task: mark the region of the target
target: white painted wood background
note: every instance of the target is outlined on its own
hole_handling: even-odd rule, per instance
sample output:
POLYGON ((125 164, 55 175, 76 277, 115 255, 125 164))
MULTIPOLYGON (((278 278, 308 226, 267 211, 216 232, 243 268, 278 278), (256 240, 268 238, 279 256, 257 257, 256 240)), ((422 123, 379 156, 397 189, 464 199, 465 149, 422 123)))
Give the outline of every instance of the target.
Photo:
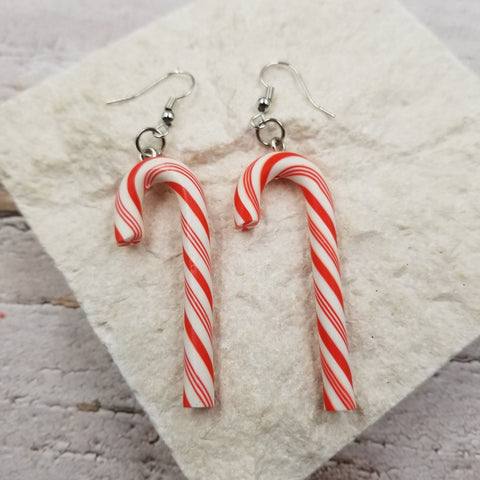
MULTIPOLYGON (((0 188, 0 480, 154 479, 181 480, 183 476, 129 390, 106 351, 94 335, 65 282, 37 241, 6 192, 0 188)), ((311 476, 309 480, 418 479, 480 480, 480 341, 476 341, 456 357, 433 377, 311 476)), ((72 64, 93 50, 139 27, 178 4, 175 0, 115 0, 72 2, 57 0, 0 0, 0 102, 72 64)), ((435 0, 404 0, 405 4, 475 71, 480 73, 480 0, 461 0, 441 3, 435 0)))

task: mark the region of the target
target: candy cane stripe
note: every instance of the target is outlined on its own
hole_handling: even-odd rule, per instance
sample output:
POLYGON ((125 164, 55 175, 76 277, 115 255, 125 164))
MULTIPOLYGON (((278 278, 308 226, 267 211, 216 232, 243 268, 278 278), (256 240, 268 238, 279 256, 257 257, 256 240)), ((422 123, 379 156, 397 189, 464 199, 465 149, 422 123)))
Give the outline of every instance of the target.
POLYGON ((257 159, 248 166, 238 183, 234 199, 236 228, 243 230, 251 229, 259 222, 260 212, 260 198, 265 187, 272 180, 282 178, 288 179, 299 185, 304 195, 307 211, 314 285, 317 325, 323 379, 324 405, 327 410, 350 410, 355 408, 351 371, 349 363, 348 346, 344 316, 343 298, 341 288, 333 203, 328 187, 317 167, 302 156, 288 152, 274 152, 257 159))
MULTIPOLYGON (((209 323, 209 315, 202 304, 195 295, 195 294, 188 282, 185 282, 185 288, 186 296, 189 301, 189 306, 198 319, 201 323, 208 337, 210 344, 212 340, 212 332, 211 327, 209 323)), ((197 329, 197 336, 201 333, 201 329, 197 329)))
POLYGON ((143 200, 143 193, 139 195, 139 191, 137 189, 136 182, 137 174, 141 167, 143 162, 141 162, 132 169, 131 174, 127 178, 127 188, 129 196, 128 197, 134 204, 137 210, 141 212, 142 208, 140 196, 141 196, 143 200))
POLYGON ((185 391, 185 387, 183 393, 183 403, 184 407, 189 408, 191 408, 191 406, 188 400, 188 396, 185 391))
MULTIPOLYGON (((345 406, 336 392, 330 382, 330 378, 327 372, 323 376, 323 386, 324 402, 326 410, 332 410, 334 411, 338 409, 340 410, 344 410, 345 406), (325 401, 326 397, 328 400, 328 405, 325 401)), ((324 363, 322 360, 322 372, 324 367, 324 363)))
POLYGON ((298 183, 306 186, 306 180, 309 180, 316 184, 317 187, 321 189, 325 197, 329 204, 329 206, 324 209, 333 213, 333 202, 330 193, 326 184, 323 179, 314 173, 312 173, 309 169, 301 167, 302 168, 291 168, 287 169, 281 174, 281 178, 289 178, 293 180, 291 177, 300 177, 294 180, 298 183))
MULTIPOLYGON (((207 407, 209 402, 208 396, 206 393, 206 389, 204 385, 200 382, 193 369, 188 359, 188 357, 185 353, 184 362, 185 368, 186 386, 185 390, 187 393, 187 397, 191 397, 193 396, 189 391, 193 391, 195 396, 199 399, 200 407, 207 407)), ((189 403, 190 407, 194 406, 189 403)))
POLYGON ((184 329, 184 375, 183 406, 188 407, 212 407, 214 403, 214 385, 212 331, 212 303, 210 245, 210 237, 204 193, 197 179, 185 165, 175 160, 160 156, 146 159, 136 165, 124 178, 120 184, 115 203, 115 237, 118 244, 122 246, 138 243, 143 235, 143 217, 142 206, 145 193, 154 183, 164 183, 173 189, 179 202, 181 217, 185 286, 184 329))
POLYGON ((327 227, 335 241, 337 240, 336 235, 336 231, 334 223, 333 216, 330 216, 324 208, 311 192, 303 188, 302 188, 305 198, 308 204, 316 213, 322 220, 327 227))
POLYGON ((350 369, 344 355, 340 350, 338 346, 333 342, 331 338, 326 331, 317 317, 317 326, 318 330, 322 343, 322 348, 324 345, 325 348, 332 356, 350 382, 352 382, 350 369))
MULTIPOLYGON (((132 239, 132 243, 138 243, 142 235, 140 226, 135 219, 129 212, 127 208, 124 205, 120 197, 117 196, 115 204, 116 204, 116 208, 123 221, 130 227, 134 234, 132 239)), ((122 236, 122 241, 125 242, 125 241, 122 236)))
POLYGON ((340 319, 335 311, 325 298, 325 297, 321 292, 315 282, 314 287, 316 299, 317 302, 320 306, 324 315, 328 317, 329 323, 333 326, 345 345, 347 344, 347 339, 345 327, 341 319, 340 319))
POLYGON ((342 293, 339 286, 330 271, 326 268, 324 263, 319 259, 315 252, 313 248, 311 248, 311 257, 315 268, 320 274, 330 288, 334 293, 343 309, 343 300, 342 293))
POLYGON ((176 193, 188 204, 195 214, 197 218, 201 223, 204 228, 205 234, 206 232, 209 239, 209 232, 208 223, 205 215, 200 206, 195 201, 190 193, 183 188, 183 186, 172 182, 167 182, 176 193))
POLYGON ((339 270, 329 254, 317 241, 317 240, 310 235, 310 239, 309 237, 311 248, 315 255, 324 265, 326 270, 328 270, 334 281, 337 285, 341 285, 341 279, 339 270))
POLYGON ((308 217, 308 223, 309 229, 312 235, 319 244, 327 254, 332 262, 333 262, 338 272, 340 273, 340 268, 336 254, 334 248, 330 245, 325 237, 321 231, 311 219, 312 218, 308 217))
MULTIPOLYGON (((185 354, 186 365, 186 369, 191 383, 195 386, 195 390, 199 393, 202 398, 202 404, 207 407, 213 405, 212 399, 208 390, 198 370, 193 368, 192 363, 189 356, 185 354)), ((204 366, 203 370, 205 371, 201 373, 208 372, 204 366)))
POLYGON ((205 247, 206 240, 200 239, 198 235, 188 222, 186 222, 182 214, 181 219, 182 225, 182 229, 184 233, 195 248, 196 251, 205 265, 207 266, 209 272, 211 273, 211 265, 210 260, 209 253, 205 247))
POLYGON ((185 264, 190 272, 202 289, 205 294, 207 298, 211 308, 213 303, 212 295, 210 287, 207 281, 204 276, 196 266, 189 256, 185 250, 183 250, 183 253, 185 264))
POLYGON ((322 349, 321 354, 325 362, 328 366, 328 368, 332 375, 335 380, 333 383, 338 384, 341 388, 341 392, 344 392, 346 398, 350 399, 346 403, 352 401, 351 397, 353 396, 353 389, 349 379, 344 373, 334 359, 331 354, 327 349, 322 349))
POLYGON ((325 409, 328 411, 334 411, 335 409, 327 393, 324 388, 324 401, 325 409))
POLYGON ((339 410, 343 409, 350 410, 355 408, 355 404, 351 401, 349 393, 340 382, 338 378, 332 371, 329 364, 323 359, 322 362, 322 368, 326 375, 327 381, 324 387, 328 394, 329 398, 333 399, 337 397, 341 403, 343 407, 335 407, 335 410, 339 410))
POLYGON ((214 374, 213 371, 213 366, 210 354, 202 341, 195 330, 193 328, 188 318, 189 317, 185 317, 185 330, 191 343, 194 345, 197 352, 202 359, 204 364, 208 371, 211 377, 212 383, 214 374))

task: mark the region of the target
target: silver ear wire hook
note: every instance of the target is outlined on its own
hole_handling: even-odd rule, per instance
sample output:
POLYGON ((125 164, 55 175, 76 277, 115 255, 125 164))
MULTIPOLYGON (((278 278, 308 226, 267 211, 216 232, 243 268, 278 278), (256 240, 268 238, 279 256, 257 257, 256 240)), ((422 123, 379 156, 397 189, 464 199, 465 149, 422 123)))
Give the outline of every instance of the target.
POLYGON ((142 130, 137 136, 135 142, 138 151, 142 160, 146 158, 158 156, 162 154, 166 142, 165 138, 175 117, 173 107, 176 101, 189 96, 192 92, 196 84, 195 78, 191 73, 184 71, 177 70, 168 73, 140 90, 132 95, 109 101, 105 103, 109 105, 126 102, 139 97, 146 93, 170 77, 178 75, 188 77, 191 82, 189 89, 185 92, 179 95, 170 97, 165 105, 160 122, 156 127, 149 127, 142 130), (140 137, 146 133, 151 133, 153 137, 161 139, 161 147, 158 151, 154 148, 150 146, 144 147, 140 146, 140 137))
POLYGON ((270 105, 272 98, 274 89, 272 85, 268 84, 264 79, 265 72, 270 68, 275 67, 284 67, 288 69, 293 73, 300 88, 313 107, 318 110, 333 118, 335 117, 335 114, 329 111, 314 101, 306 85, 306 84, 298 70, 288 62, 284 61, 280 61, 276 62, 273 62, 266 65, 262 68, 259 77, 259 79, 263 86, 267 88, 265 96, 259 99, 259 110, 262 111, 266 111, 270 105), (263 109, 260 108, 261 103, 263 109))
POLYGON ((144 94, 171 76, 180 75, 186 76, 190 78, 191 82, 190 88, 184 93, 178 96, 173 97, 173 103, 178 100, 189 96, 192 92, 196 84, 194 76, 188 72, 184 71, 177 70, 177 71, 170 72, 163 76, 137 92, 129 96, 113 100, 106 102, 108 104, 112 104, 124 102, 134 99, 144 94))
POLYGON ((275 118, 268 118, 265 114, 271 104, 274 91, 273 85, 267 83, 264 78, 265 72, 272 67, 284 67, 290 70, 295 76, 296 80, 306 97, 315 109, 319 110, 331 117, 336 116, 314 101, 300 73, 290 63, 283 61, 268 63, 261 70, 259 77, 260 82, 266 89, 265 95, 258 99, 257 107, 259 112, 251 118, 250 123, 254 129, 255 127, 257 139, 266 146, 270 146, 276 151, 285 151, 285 145, 283 141, 285 136, 285 128, 281 122, 275 118), (278 131, 278 135, 274 136, 268 141, 264 140, 262 133, 269 124, 273 126, 278 131))

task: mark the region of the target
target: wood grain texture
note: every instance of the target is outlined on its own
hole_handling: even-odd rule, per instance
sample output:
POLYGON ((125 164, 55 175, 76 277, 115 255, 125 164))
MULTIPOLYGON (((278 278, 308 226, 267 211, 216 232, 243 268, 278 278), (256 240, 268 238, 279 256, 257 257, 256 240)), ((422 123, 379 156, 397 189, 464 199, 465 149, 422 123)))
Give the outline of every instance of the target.
POLYGON ((13 200, 4 187, 0 183, 0 217, 10 216, 15 215, 19 215, 18 210, 13 200))
MULTIPOLYGON (((179 480, 184 478, 164 445, 143 413, 103 346, 94 335, 62 276, 44 251, 4 190, 0 187, 0 335, 2 342, 0 353, 0 478, 12 480, 73 479, 136 479, 147 478, 179 480)), ((390 479, 480 479, 480 340, 457 356, 432 378, 344 449, 312 476, 309 480, 390 479)), ((89 0, 80 6, 55 0, 42 1, 2 1, 0 53, 0 99, 5 100, 71 64, 89 52, 130 31, 171 8, 175 2, 110 0, 100 3, 89 0)), ((439 6, 435 0, 403 0, 408 7, 428 25, 472 68, 480 73, 480 4, 475 0, 462 0, 439 6)))

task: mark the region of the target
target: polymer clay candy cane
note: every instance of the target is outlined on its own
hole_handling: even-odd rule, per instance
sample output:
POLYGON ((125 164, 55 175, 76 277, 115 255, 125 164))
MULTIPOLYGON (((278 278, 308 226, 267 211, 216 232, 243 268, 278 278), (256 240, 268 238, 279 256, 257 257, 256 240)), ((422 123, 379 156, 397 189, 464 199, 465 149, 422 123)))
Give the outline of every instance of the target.
POLYGON ((307 209, 317 320, 323 381, 324 403, 325 409, 334 411, 351 410, 355 408, 355 404, 351 373, 349 363, 349 356, 339 266, 333 204, 329 190, 316 165, 299 155, 288 152, 274 152, 261 157, 249 165, 240 179, 234 196, 235 210, 235 224, 237 229, 246 230, 253 228, 259 222, 260 212, 260 197, 267 183, 275 179, 286 178, 296 183, 302 189, 307 209))
POLYGON ((210 239, 204 195, 201 186, 192 172, 181 162, 162 156, 145 159, 139 163, 123 178, 116 197, 115 208, 115 237, 118 244, 122 246, 140 243, 143 233, 142 204, 145 192, 155 183, 165 183, 173 189, 177 196, 180 205, 183 248, 185 297, 184 316, 184 382, 183 403, 184 407, 212 407, 214 403, 214 385, 212 335, 212 301, 210 247, 210 239))

